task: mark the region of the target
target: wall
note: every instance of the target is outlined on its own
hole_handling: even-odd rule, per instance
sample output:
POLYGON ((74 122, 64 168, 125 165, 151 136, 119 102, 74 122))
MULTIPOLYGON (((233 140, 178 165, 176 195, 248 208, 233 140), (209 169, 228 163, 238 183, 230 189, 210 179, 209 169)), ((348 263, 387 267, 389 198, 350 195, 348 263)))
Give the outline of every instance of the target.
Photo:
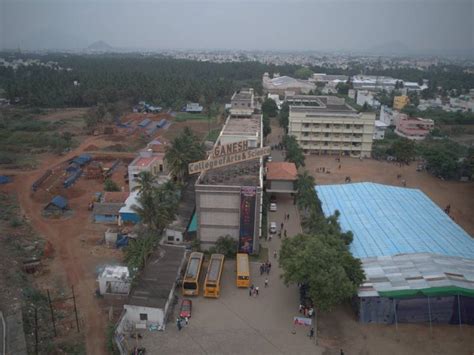
POLYGON ((120 213, 120 222, 123 223, 138 223, 140 220, 139 216, 137 214, 133 213, 120 213))
POLYGON ((290 192, 295 190, 294 183, 293 181, 270 181, 270 190, 286 191, 290 192))
POLYGON ((137 324, 148 325, 152 323, 158 323, 158 325, 163 325, 164 318, 164 314, 162 309, 155 308, 130 305, 124 304, 124 308, 126 311, 125 316, 127 321, 133 324, 137 324), (140 313, 144 313, 148 314, 148 321, 140 321, 140 313))
POLYGON ((107 223, 116 224, 118 221, 118 216, 110 215, 94 215, 94 222, 99 223, 107 223))

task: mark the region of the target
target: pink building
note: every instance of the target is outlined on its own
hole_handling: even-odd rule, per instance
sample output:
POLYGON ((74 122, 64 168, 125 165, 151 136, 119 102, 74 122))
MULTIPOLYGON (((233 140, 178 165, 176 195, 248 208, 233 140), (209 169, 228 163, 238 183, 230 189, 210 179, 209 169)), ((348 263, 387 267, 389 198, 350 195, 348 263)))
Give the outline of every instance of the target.
POLYGON ((426 119, 417 117, 409 117, 401 113, 396 121, 396 126, 395 133, 403 137, 413 140, 423 140, 430 132, 434 127, 434 121, 430 119, 426 119))

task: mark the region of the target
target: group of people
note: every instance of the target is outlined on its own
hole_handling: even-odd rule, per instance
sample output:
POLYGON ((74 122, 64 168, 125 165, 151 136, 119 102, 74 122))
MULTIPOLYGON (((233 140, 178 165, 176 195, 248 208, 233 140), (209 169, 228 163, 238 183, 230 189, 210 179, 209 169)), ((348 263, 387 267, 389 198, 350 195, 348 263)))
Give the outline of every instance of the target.
POLYGON ((261 264, 260 267, 260 275, 263 275, 265 273, 268 275, 271 269, 271 262, 270 262, 267 260, 266 262, 261 264))
POLYGON ((179 316, 176 321, 177 327, 180 332, 181 330, 181 329, 189 324, 189 318, 187 317, 182 318, 184 317, 179 316))
POLYGON ((259 287, 252 284, 249 289, 249 294, 250 298, 252 296, 256 296, 256 298, 259 294, 259 287))
POLYGON ((299 306, 299 313, 304 314, 305 317, 313 317, 314 313, 314 309, 311 305, 311 307, 307 307, 301 304, 299 306))

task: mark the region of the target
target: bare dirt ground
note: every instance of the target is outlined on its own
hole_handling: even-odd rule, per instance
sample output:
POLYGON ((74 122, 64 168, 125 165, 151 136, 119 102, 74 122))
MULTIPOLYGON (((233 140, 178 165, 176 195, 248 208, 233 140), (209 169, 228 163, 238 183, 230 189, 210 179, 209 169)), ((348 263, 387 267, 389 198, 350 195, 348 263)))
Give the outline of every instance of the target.
POLYGON ((317 184, 343 184, 346 176, 350 176, 353 182, 372 182, 397 186, 401 186, 404 178, 407 187, 420 189, 436 203, 443 210, 449 203, 451 206, 451 216, 469 235, 474 236, 474 182, 443 181, 426 172, 416 172, 416 162, 409 165, 400 166, 394 163, 369 159, 360 160, 346 157, 341 158, 341 163, 337 162, 334 156, 320 156, 312 155, 306 157, 306 169, 315 177, 317 184), (329 168, 330 174, 318 172, 321 167, 329 168), (397 178, 397 174, 401 174, 401 179, 397 178))

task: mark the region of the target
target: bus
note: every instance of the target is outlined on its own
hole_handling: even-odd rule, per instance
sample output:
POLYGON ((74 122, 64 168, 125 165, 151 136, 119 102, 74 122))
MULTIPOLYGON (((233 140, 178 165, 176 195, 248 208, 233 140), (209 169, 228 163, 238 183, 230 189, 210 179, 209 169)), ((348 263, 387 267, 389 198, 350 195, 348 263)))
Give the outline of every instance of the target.
POLYGON ((246 287, 246 288, 250 287, 250 274, 248 254, 244 253, 238 253, 236 258, 237 268, 237 279, 236 281, 237 287, 246 287))
POLYGON ((218 298, 220 294, 220 289, 221 277, 223 269, 224 261, 224 255, 220 254, 212 254, 210 259, 204 286, 204 296, 209 297, 218 298))
POLYGON ((192 252, 190 255, 182 285, 182 290, 183 296, 195 296, 199 295, 199 278, 203 260, 205 254, 198 252, 192 252))

